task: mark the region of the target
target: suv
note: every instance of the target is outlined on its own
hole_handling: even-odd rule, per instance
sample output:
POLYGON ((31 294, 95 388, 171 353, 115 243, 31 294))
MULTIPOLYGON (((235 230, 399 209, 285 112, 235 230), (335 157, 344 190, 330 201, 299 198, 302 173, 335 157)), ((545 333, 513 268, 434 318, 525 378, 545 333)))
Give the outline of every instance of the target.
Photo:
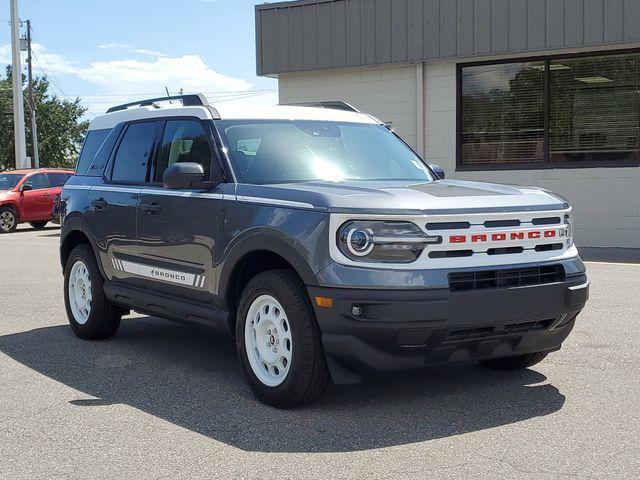
POLYGON ((52 218, 52 212, 56 196, 60 194, 61 188, 73 174, 73 170, 49 169, 0 171, 0 233, 6 233, 14 231, 19 223, 26 222, 30 223, 33 228, 42 229, 52 218))
POLYGON ((442 179, 442 170, 424 163, 400 138, 378 120, 337 101, 309 106, 279 106, 243 111, 233 107, 213 108, 199 94, 165 99, 182 101, 181 107, 156 99, 115 107, 92 121, 74 176, 63 189, 61 246, 66 311, 73 331, 83 339, 103 339, 116 333, 122 316, 132 310, 154 316, 209 325, 232 334, 249 386, 260 400, 277 407, 293 407, 318 399, 329 382, 354 383, 370 372, 392 372, 451 362, 476 361, 490 368, 509 370, 530 367, 561 347, 587 300, 588 286, 584 265, 574 245, 570 205, 559 196, 540 189, 442 179))

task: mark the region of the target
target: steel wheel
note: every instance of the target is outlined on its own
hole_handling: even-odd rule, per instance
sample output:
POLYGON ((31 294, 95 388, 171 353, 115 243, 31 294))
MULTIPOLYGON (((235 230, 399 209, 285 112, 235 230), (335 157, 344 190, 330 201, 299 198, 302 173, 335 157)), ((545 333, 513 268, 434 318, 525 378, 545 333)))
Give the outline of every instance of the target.
POLYGON ((293 350, 293 343, 290 324, 284 309, 278 301, 272 295, 261 295, 252 302, 245 319, 245 344, 246 352, 252 371, 264 385, 272 387, 280 385, 285 379, 290 370, 293 350))
POLYGON ((16 217, 14 213, 10 210, 5 210, 0 213, 0 230, 6 233, 12 231, 16 225, 16 217))
POLYGON ((70 274, 68 285, 68 291, 69 303, 75 320, 78 324, 83 325, 87 322, 91 313, 92 292, 91 285, 91 277, 88 269, 83 261, 79 260, 73 264, 70 274))

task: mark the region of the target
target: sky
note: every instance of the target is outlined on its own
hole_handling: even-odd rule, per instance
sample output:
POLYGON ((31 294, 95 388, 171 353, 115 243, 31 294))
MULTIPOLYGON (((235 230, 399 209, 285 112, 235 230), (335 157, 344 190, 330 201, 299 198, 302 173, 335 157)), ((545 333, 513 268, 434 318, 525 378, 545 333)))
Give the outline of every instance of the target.
MULTIPOLYGON (((204 92, 211 103, 222 102, 277 104, 277 80, 256 76, 254 5, 265 1, 242 0, 19 0, 19 19, 32 21, 35 76, 48 75, 53 93, 61 97, 80 98, 88 109, 87 118, 103 113, 110 106, 146 98, 165 95, 165 86, 175 95, 182 88, 185 93, 204 92)), ((4 75, 5 64, 11 64, 10 0, 0 0, 0 67, 4 75)))

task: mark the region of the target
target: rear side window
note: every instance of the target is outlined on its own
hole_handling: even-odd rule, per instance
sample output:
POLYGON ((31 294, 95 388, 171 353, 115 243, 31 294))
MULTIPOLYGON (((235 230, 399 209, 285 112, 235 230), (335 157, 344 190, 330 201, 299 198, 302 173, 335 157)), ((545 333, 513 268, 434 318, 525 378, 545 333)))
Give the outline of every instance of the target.
POLYGON ((50 173, 48 174, 50 186, 53 187, 59 187, 64 185, 68 179, 70 175, 63 173, 50 173))
POLYGON ((131 183, 145 183, 148 164, 152 153, 157 127, 157 122, 144 122, 142 123, 135 123, 128 126, 126 131, 116 153, 112 175, 112 181, 116 182, 131 183))
POLYGON ((85 139, 78 161, 76 168, 76 175, 85 175, 95 156, 107 137, 111 129, 103 129, 101 130, 95 130, 89 131, 85 139))

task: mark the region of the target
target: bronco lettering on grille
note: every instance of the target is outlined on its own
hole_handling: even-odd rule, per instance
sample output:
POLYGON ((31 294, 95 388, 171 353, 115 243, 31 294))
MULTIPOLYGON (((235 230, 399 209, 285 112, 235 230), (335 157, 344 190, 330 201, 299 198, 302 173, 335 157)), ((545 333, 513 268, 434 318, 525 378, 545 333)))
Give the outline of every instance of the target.
POLYGON ((490 241, 493 242, 499 242, 511 240, 537 239, 544 238, 553 238, 557 236, 556 230, 532 230, 534 231, 522 232, 504 232, 486 233, 467 235, 453 235, 449 237, 449 243, 481 243, 490 241))

